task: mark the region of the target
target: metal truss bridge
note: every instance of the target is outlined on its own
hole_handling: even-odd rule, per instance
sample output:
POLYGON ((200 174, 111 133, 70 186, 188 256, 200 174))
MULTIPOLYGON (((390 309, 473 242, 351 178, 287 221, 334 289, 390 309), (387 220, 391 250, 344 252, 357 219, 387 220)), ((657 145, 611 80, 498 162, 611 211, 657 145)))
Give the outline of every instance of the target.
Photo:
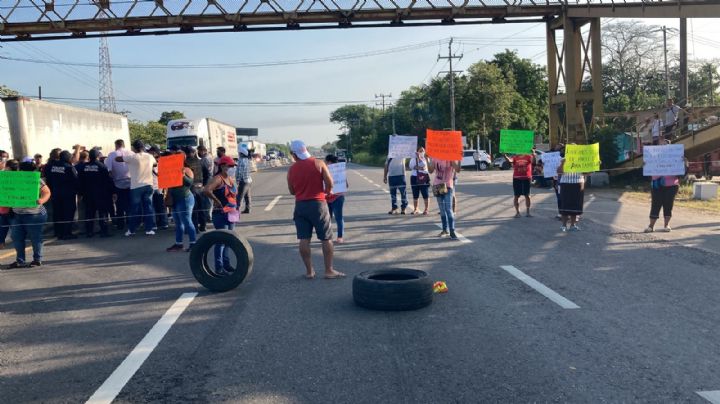
POLYGON ((546 21, 561 15, 571 18, 667 18, 720 17, 720 0, 689 1, 633 0, 376 0, 0 0, 0 41, 18 41, 81 38, 96 36, 162 35, 180 33, 280 30, 367 27, 533 22, 546 21))

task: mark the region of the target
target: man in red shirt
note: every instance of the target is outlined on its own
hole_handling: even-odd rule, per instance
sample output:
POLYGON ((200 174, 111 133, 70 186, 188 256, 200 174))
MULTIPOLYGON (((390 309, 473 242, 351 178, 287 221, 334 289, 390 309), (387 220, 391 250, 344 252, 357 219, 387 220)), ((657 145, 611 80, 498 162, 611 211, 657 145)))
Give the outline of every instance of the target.
POLYGON ((514 205, 516 212, 515 218, 521 217, 519 209, 519 196, 525 196, 526 216, 531 218, 530 209, 531 203, 529 194, 532 177, 532 167, 534 163, 534 157, 531 155, 518 155, 511 158, 506 155, 504 156, 513 166, 513 179, 514 201, 514 205))
POLYGON ((325 198, 325 194, 332 194, 333 180, 328 168, 322 160, 317 160, 310 155, 304 143, 300 140, 294 140, 291 144, 291 153, 295 162, 288 171, 287 180, 289 192, 294 195, 296 200, 293 218, 296 228, 300 254, 306 269, 306 279, 314 279, 315 275, 312 263, 310 242, 314 228, 318 238, 322 242, 325 270, 325 279, 336 279, 345 277, 344 273, 336 271, 333 267, 333 258, 334 252, 329 212, 325 198))

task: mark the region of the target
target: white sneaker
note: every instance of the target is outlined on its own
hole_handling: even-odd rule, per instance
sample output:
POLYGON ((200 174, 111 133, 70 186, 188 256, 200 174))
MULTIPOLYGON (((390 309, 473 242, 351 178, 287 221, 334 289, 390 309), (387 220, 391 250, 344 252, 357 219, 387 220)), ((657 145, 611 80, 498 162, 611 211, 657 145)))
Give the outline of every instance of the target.
POLYGON ((125 234, 124 233, 125 237, 130 237, 136 234, 134 233, 129 230, 127 230, 125 234))
POLYGON ((566 226, 562 226, 561 229, 562 232, 567 232, 567 228, 566 226))
POLYGON ((156 234, 155 231, 151 230, 147 231, 144 233, 147 235, 154 235, 156 234))
POLYGON ((669 226, 665 226, 667 227, 664 227, 662 231, 665 232, 671 232, 672 230, 673 229, 669 226))

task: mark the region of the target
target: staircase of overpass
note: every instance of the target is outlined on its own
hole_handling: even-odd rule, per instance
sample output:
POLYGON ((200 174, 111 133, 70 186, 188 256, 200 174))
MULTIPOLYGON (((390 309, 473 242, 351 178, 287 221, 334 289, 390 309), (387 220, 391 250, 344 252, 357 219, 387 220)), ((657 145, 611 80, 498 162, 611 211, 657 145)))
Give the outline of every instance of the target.
MULTIPOLYGON (((680 115, 680 121, 684 123, 679 130, 679 136, 670 143, 684 145, 686 158, 691 161, 701 160, 703 155, 714 150, 720 149, 720 105, 692 109, 686 120, 680 115)), ((609 172, 612 176, 643 168, 643 160, 641 146, 637 151, 632 153, 632 157, 609 172)), ((627 114, 612 114, 616 116, 621 116, 625 117, 634 116, 638 123, 636 127, 646 130, 641 122, 645 122, 654 112, 663 112, 653 110, 627 114)))

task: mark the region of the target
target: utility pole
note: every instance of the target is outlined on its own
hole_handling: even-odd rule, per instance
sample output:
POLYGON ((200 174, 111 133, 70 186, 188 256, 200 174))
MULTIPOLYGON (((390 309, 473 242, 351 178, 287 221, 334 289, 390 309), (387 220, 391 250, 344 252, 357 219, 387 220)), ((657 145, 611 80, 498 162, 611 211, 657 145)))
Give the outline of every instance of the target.
POLYGON ((714 67, 712 64, 708 64, 709 85, 709 106, 713 106, 714 104, 714 97, 713 78, 713 73, 714 67))
POLYGON ((664 65, 665 70, 666 92, 666 99, 671 98, 670 89, 670 84, 669 71, 668 62, 667 39, 667 29, 665 25, 662 28, 663 35, 664 65))
POLYGON ((376 94, 375 97, 376 99, 380 98, 381 100, 380 104, 376 101, 376 105, 381 105, 382 106, 382 110, 384 113, 385 109, 385 99, 388 98, 388 99, 392 98, 392 94, 384 94, 380 93, 382 94, 376 94))
POLYGON ((687 18, 681 18, 680 21, 680 101, 679 105, 682 107, 686 106, 690 100, 688 100, 688 75, 687 46, 687 18))
POLYGON ((438 55, 438 60, 445 59, 449 60, 449 68, 450 88, 451 130, 456 130, 455 119, 455 95, 454 80, 453 59, 462 59, 463 55, 456 55, 452 53, 452 46, 454 38, 451 37, 448 46, 448 55, 449 56, 445 57, 438 55))

